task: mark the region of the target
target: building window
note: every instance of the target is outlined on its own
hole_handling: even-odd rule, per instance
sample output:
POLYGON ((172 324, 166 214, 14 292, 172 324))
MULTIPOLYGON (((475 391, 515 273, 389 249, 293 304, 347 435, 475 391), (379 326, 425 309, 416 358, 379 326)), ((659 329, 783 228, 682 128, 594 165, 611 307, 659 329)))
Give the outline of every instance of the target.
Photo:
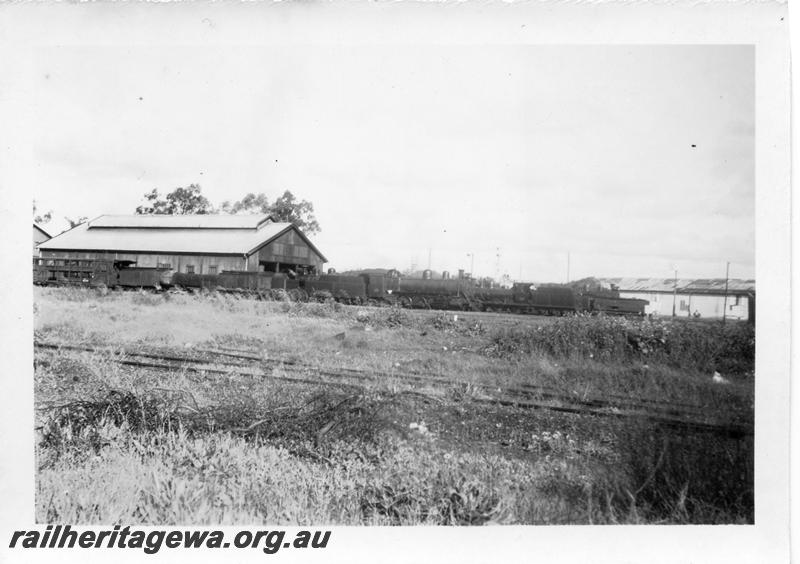
POLYGON ((195 266, 193 265, 187 265, 186 268, 186 273, 189 274, 194 274, 195 272, 195 266))
POLYGON ((208 274, 214 275, 217 274, 217 266, 215 265, 210 265, 208 268, 208 274))
POLYGON ((689 306, 687 302, 685 300, 681 300, 680 303, 680 310, 683 311, 687 311, 689 310, 689 306))
POLYGON ((157 263, 157 268, 162 269, 172 269, 171 263, 157 263))

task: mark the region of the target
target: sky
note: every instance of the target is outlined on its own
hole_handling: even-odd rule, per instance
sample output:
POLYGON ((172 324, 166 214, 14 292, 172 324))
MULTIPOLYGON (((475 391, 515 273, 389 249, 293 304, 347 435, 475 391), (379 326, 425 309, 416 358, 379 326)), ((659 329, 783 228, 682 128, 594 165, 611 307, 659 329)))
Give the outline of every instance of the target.
POLYGON ((163 193, 196 182, 214 205, 260 191, 274 198, 287 189, 313 203, 322 231, 312 239, 335 268, 408 267, 474 271, 475 276, 509 275, 515 279, 562 282, 587 276, 690 277, 724 277, 727 261, 733 278, 754 278, 755 184, 754 48, 750 46, 323 45, 249 46, 38 47, 35 56, 34 124, 35 197, 40 212, 53 210, 52 232, 65 228, 65 217, 131 213, 153 187, 163 193))

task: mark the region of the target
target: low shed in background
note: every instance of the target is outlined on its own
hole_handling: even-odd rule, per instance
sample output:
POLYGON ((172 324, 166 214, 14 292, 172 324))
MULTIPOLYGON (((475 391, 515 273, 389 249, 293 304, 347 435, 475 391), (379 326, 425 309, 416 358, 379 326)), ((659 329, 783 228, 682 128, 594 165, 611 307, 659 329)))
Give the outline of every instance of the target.
POLYGON ((646 309, 646 313, 672 317, 674 307, 676 316, 688 317, 697 316, 704 318, 724 318, 738 320, 753 320, 755 313, 755 280, 728 279, 726 292, 726 279, 664 279, 642 278, 602 278, 601 283, 618 286, 621 297, 645 299, 650 302, 646 309))

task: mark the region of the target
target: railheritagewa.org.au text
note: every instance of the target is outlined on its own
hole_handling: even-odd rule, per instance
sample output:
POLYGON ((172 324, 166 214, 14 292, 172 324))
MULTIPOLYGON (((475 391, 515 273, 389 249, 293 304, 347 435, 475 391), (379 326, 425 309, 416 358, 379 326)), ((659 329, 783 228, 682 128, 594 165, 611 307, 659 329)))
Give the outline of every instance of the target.
POLYGON ((289 537, 284 530, 241 530, 233 534, 218 530, 166 530, 160 529, 146 530, 117 525, 112 528, 97 530, 75 530, 69 525, 47 525, 45 529, 19 530, 12 532, 9 548, 26 549, 74 549, 109 548, 142 550, 145 554, 154 554, 163 549, 258 549, 267 554, 274 554, 283 549, 325 549, 329 542, 332 531, 317 531, 301 530, 289 537))

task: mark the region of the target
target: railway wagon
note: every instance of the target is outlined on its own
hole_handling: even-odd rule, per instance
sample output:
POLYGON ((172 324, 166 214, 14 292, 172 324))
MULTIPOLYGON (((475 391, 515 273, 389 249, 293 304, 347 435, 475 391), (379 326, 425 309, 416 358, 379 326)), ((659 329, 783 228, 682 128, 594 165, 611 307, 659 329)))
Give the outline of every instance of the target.
POLYGON ((169 269, 149 267, 145 267, 125 266, 121 265, 115 269, 116 277, 112 284, 105 284, 108 286, 112 286, 116 285, 124 287, 137 288, 158 288, 170 286, 171 282, 172 274, 169 269))
POLYGON ((33 262, 33 280, 35 284, 46 285, 74 285, 96 287, 103 285, 110 287, 132 287, 157 288, 170 285, 171 273, 168 269, 136 267, 134 261, 116 261, 104 259, 58 258, 44 258, 34 257, 33 262))
POLYGON ((193 289, 224 290, 261 292, 275 289, 294 290, 299 287, 299 282, 283 274, 263 272, 235 271, 224 271, 219 274, 205 274, 174 273, 172 277, 172 285, 193 289))
POLYGON ((361 276, 348 276, 342 275, 331 274, 308 277, 302 277, 299 281, 300 288, 304 290, 310 297, 315 297, 329 296, 342 302, 359 304, 367 301, 367 284, 368 280, 361 276))
POLYGON ((84 285, 97 286, 101 284, 111 285, 108 283, 114 270, 108 261, 98 261, 86 259, 69 258, 47 259, 38 257, 33 259, 33 280, 35 284, 50 285, 84 285))

